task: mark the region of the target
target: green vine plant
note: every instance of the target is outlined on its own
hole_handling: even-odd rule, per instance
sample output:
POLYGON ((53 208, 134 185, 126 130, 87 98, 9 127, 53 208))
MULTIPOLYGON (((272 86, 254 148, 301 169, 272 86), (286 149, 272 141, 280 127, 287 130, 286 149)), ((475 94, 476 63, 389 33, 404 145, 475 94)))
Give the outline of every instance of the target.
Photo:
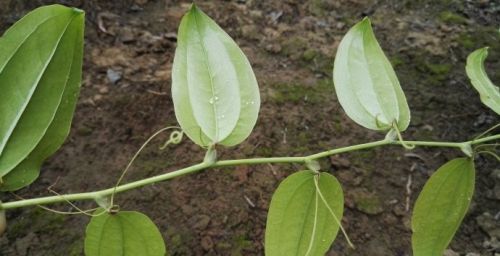
MULTIPOLYGON (((318 159, 347 152, 392 145, 398 145, 410 150, 416 147, 438 147, 455 148, 465 155, 445 163, 428 180, 417 199, 411 218, 413 256, 440 256, 450 243, 466 214, 474 191, 475 177, 474 159, 480 154, 491 156, 493 161, 499 161, 497 150, 500 136, 497 132, 498 125, 470 140, 461 142, 421 141, 404 141, 403 134, 410 124, 410 110, 396 74, 376 39, 369 19, 365 18, 350 29, 342 40, 337 50, 333 71, 334 89, 342 107, 352 120, 363 127, 386 134, 381 140, 331 149, 307 156, 258 158, 223 160, 217 158, 217 148, 235 146, 247 138, 255 125, 260 107, 259 87, 249 61, 233 39, 209 17, 193 4, 180 23, 172 74, 172 94, 175 114, 181 128, 168 127, 161 130, 149 139, 145 144, 159 133, 174 129, 166 145, 179 143, 184 135, 207 151, 204 160, 197 164, 174 171, 122 184, 122 179, 144 145, 129 163, 114 187, 96 191, 17 200, 0 203, 0 234, 8 230, 5 211, 23 207, 38 206, 50 210, 47 205, 61 203, 71 204, 79 214, 89 215, 91 219, 86 230, 84 250, 87 256, 132 255, 156 256, 169 254, 158 227, 146 215, 133 211, 122 211, 115 202, 119 193, 212 168, 242 165, 293 163, 303 164, 303 169, 289 176, 279 184, 270 203, 265 235, 265 254, 269 256, 294 255, 312 256, 325 254, 330 248, 340 230, 349 245, 355 248, 342 225, 344 198, 341 185, 334 175, 321 170, 318 159), (90 210, 79 209, 73 202, 92 199, 98 208, 90 210)), ((52 5, 39 8, 29 13, 7 30, 0 40, 0 190, 6 192, 18 190, 32 183, 38 176, 42 163, 60 147, 68 135, 80 88, 82 71, 84 11, 59 5, 52 5)), ((488 47, 472 52, 467 59, 466 72, 483 103, 500 115, 500 90, 489 79, 484 69, 488 47)))

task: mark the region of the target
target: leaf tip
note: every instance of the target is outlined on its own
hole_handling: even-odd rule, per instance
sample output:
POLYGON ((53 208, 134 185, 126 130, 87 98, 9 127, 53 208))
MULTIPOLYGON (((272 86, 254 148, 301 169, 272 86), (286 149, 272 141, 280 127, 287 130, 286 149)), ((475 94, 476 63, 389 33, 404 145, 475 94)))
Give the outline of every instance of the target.
POLYGON ((195 14, 200 11, 200 10, 196 4, 196 3, 193 2, 191 5, 191 6, 188 12, 194 14, 195 14))
POLYGON ((490 47, 489 46, 485 46, 487 47, 484 47, 480 49, 481 53, 485 55, 485 57, 488 53, 490 47))
POLYGON ((360 25, 365 26, 371 26, 371 21, 369 17, 367 16, 365 16, 360 23, 360 25))
POLYGON ((78 15, 84 15, 85 13, 86 12, 78 8, 72 7, 74 8, 71 8, 74 13, 78 15))

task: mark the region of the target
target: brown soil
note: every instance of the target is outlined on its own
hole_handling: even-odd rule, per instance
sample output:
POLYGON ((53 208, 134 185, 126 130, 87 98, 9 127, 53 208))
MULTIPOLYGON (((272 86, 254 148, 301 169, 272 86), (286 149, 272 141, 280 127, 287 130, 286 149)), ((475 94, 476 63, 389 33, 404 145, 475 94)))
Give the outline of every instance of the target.
MULTIPOLYGON (((460 141, 468 139, 498 122, 498 117, 482 105, 465 76, 464 65, 467 54, 478 47, 491 46, 487 70, 500 70, 500 35, 498 31, 500 4, 493 0, 476 1, 324 0, 296 1, 216 0, 196 2, 238 42, 252 63, 260 85, 262 104, 259 120, 252 135, 238 147, 222 150, 221 159, 264 156, 304 155, 335 147, 379 139, 385 135, 366 130, 350 121, 338 104, 331 80, 332 64, 337 45, 348 29, 364 15, 371 16, 377 38, 394 64, 412 111, 412 126, 404 135, 406 139, 460 141)), ((170 74, 175 46, 175 33, 181 17, 189 5, 189 1, 141 0, 108 1, 90 0, 0 0, 0 32, 4 30, 28 11, 43 4, 57 2, 83 8, 87 14, 83 86, 71 134, 63 148, 44 165, 40 178, 31 186, 18 192, 22 197, 37 197, 51 194, 45 189, 53 183, 59 193, 90 191, 112 186, 133 154, 150 135, 164 126, 176 124, 170 93, 170 74), (121 78, 113 83, 112 77, 121 78)), ((262 255, 266 215, 272 193, 283 178, 302 167, 297 165, 262 165, 209 170, 118 195, 121 209, 143 211, 158 225, 172 255, 262 255)), ((335 156, 321 162, 322 168, 339 178, 345 191, 346 210, 343 222, 357 249, 349 249, 340 234, 327 255, 411 255, 409 220, 411 211, 406 210, 406 198, 410 197, 412 206, 425 181, 435 169, 462 152, 441 149, 417 148, 410 153, 396 146, 335 156)), ((85 226, 89 220, 87 216, 60 216, 35 208, 8 211, 9 230, 0 240, 0 255, 82 255, 85 226)), ((475 196, 469 212, 450 248, 461 255, 472 252, 487 256, 499 251, 500 222, 494 218, 500 211, 499 197, 494 192, 500 181, 492 177, 499 164, 490 159, 478 158, 475 196)), ((162 152, 158 150, 161 140, 155 141, 139 158, 127 177, 128 181, 170 171, 202 161, 204 151, 187 140, 162 152)), ((81 208, 94 208, 93 202, 79 202, 81 208)), ((489 72, 493 81, 500 81, 500 73, 489 72)), ((13 195, 1 195, 2 201, 15 200, 13 195)), ((68 205, 58 205, 58 210, 71 210, 68 205)))

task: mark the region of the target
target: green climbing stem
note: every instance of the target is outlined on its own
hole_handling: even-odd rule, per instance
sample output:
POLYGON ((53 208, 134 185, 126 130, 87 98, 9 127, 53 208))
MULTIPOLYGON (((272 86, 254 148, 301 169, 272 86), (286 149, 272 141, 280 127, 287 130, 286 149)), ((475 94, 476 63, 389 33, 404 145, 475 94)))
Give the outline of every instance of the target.
POLYGON ((279 163, 303 163, 337 154, 355 151, 389 145, 401 145, 433 147, 448 147, 461 149, 468 145, 470 146, 500 139, 500 134, 498 134, 464 142, 413 141, 395 141, 387 139, 344 147, 329 150, 307 156, 299 157, 283 157, 255 158, 231 160, 220 160, 213 163, 201 163, 167 173, 139 180, 111 188, 92 192, 77 193, 28 199, 2 203, 1 202, 0 209, 5 210, 32 206, 59 203, 70 201, 96 200, 110 196, 115 192, 119 193, 149 185, 168 180, 185 175, 211 168, 244 165, 266 164, 279 163))

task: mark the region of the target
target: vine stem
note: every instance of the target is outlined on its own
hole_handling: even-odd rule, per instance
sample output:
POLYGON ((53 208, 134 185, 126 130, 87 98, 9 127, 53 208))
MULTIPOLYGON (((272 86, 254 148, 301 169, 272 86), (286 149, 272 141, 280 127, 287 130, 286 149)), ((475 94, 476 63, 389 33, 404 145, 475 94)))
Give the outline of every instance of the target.
POLYGON ((281 157, 255 158, 231 160, 220 160, 213 163, 208 163, 204 162, 174 171, 143 179, 132 182, 115 187, 97 191, 91 192, 78 193, 27 199, 3 203, 0 204, 0 209, 5 210, 33 206, 58 203, 70 201, 98 200, 111 195, 115 193, 119 193, 149 185, 168 180, 185 175, 201 171, 209 168, 245 165, 280 163, 303 163, 337 154, 355 151, 389 145, 401 145, 435 147, 448 147, 461 149, 468 145, 470 146, 500 139, 500 134, 498 134, 464 142, 450 142, 428 141, 395 141, 387 139, 338 148, 325 151, 307 156, 297 157, 281 157))

